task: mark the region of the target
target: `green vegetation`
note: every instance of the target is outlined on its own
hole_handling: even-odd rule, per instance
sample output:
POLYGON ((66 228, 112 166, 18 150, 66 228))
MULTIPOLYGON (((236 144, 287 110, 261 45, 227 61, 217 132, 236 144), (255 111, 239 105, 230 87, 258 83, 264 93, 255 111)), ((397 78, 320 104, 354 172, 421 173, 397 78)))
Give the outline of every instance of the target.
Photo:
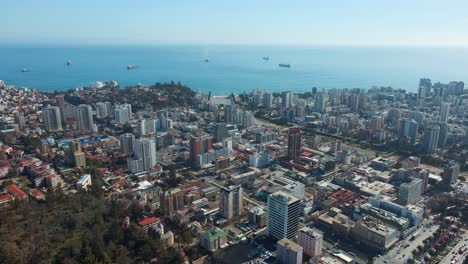
POLYGON ((0 211, 0 263, 140 263, 144 262, 171 263, 182 263, 182 258, 176 251, 165 249, 159 242, 152 239, 136 224, 138 213, 142 211, 137 204, 131 203, 128 207, 118 202, 104 200, 99 198, 91 192, 72 195, 66 195, 59 191, 47 193, 47 202, 39 204, 34 202, 15 202, 10 209, 0 211), (122 220, 127 215, 131 217, 131 226, 127 229, 122 228, 122 220))

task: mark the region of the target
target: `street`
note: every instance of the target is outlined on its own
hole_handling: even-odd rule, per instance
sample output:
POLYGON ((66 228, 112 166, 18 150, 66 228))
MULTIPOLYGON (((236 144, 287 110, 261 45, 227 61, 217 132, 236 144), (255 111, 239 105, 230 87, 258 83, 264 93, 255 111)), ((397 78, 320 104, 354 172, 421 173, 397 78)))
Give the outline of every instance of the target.
POLYGON ((468 243, 468 234, 465 232, 460 240, 450 251, 443 259, 440 263, 463 263, 464 259, 466 258, 468 254, 468 250, 466 246, 468 243), (465 246, 465 251, 461 254, 459 254, 459 249, 463 246, 465 246))
POLYGON ((439 227, 438 225, 432 225, 429 227, 423 227, 415 232, 421 231, 412 242, 410 239, 411 235, 404 240, 397 243, 391 250, 381 257, 374 262, 377 264, 401 264, 406 262, 412 255, 412 251, 418 247, 419 245, 423 245, 423 241, 427 238, 431 236, 439 227), (405 244, 408 244, 409 246, 405 248, 405 244))

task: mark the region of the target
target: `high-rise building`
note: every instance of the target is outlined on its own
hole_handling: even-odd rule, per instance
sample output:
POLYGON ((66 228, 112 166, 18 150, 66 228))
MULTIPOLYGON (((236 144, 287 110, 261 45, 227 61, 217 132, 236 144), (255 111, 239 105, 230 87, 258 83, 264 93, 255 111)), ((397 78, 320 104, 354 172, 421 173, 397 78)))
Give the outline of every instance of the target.
POLYGON ((236 105, 225 105, 224 108, 224 121, 227 123, 235 123, 234 121, 237 109, 236 105))
POLYGON ((438 147, 440 148, 444 148, 446 145, 448 137, 448 127, 447 123, 439 122, 438 124, 440 129, 439 130, 438 147))
POLYGON ((243 211, 243 191, 242 187, 238 186, 230 186, 220 190, 219 199, 219 210, 222 216, 227 219, 231 219, 241 215, 243 211))
POLYGON ((42 112, 43 122, 46 130, 49 131, 57 131, 62 130, 62 123, 61 119, 60 108, 58 107, 49 107, 42 110, 42 112))
POLYGON ((98 119, 102 119, 107 117, 111 117, 112 115, 112 105, 111 103, 106 101, 107 102, 99 102, 95 104, 96 112, 96 116, 98 119))
POLYGON ((273 95, 270 93, 265 93, 263 99, 263 104, 267 109, 268 107, 268 109, 272 107, 273 103, 273 95))
POLYGON ((311 228, 307 227, 304 227, 299 230, 298 235, 297 241, 299 245, 303 248, 304 254, 305 254, 311 257, 315 257, 321 254, 322 253, 323 243, 323 235, 316 232, 311 228))
POLYGON ((421 78, 419 83, 418 94, 418 99, 423 99, 430 95, 432 84, 431 80, 427 78, 421 78))
POLYGON ((182 210, 184 207, 184 193, 181 189, 177 188, 174 188, 174 189, 166 191, 165 192, 161 194, 160 203, 161 213, 162 211, 163 215, 167 216, 171 215, 177 211, 182 210))
POLYGON ((229 135, 226 125, 226 123, 217 123, 216 126, 215 132, 215 136, 217 141, 221 141, 226 138, 230 136, 229 135))
POLYGON ((121 152, 127 155, 129 155, 133 153, 134 151, 135 137, 134 135, 130 133, 125 133, 127 134, 123 134, 120 136, 120 140, 121 152))
POLYGON ((292 195, 282 191, 279 191, 272 194, 268 198, 268 214, 267 225, 268 235, 273 237, 279 240, 284 238, 293 239, 297 233, 299 224, 300 210, 300 200, 292 195))
POLYGON ((444 122, 444 123, 448 121, 449 116, 450 112, 450 103, 444 102, 441 105, 441 107, 439 119, 440 122, 444 122))
POLYGON ((92 107, 89 105, 84 105, 84 104, 76 107, 76 112, 78 128, 80 130, 91 131, 93 128, 94 123, 93 120, 92 111, 92 107))
POLYGON ((138 121, 138 133, 141 137, 142 136, 153 133, 153 135, 156 131, 156 120, 152 119, 145 119, 138 121))
POLYGON ((298 128, 290 128, 288 132, 288 158, 291 160, 296 160, 300 158, 302 147, 302 141, 301 130, 298 128))
POLYGON ((293 93, 291 92, 285 91, 287 92, 282 92, 282 107, 285 109, 291 107, 293 104, 293 93))
POLYGON ((443 183, 447 186, 454 184, 456 182, 459 175, 460 169, 460 167, 458 163, 451 161, 449 163, 444 165, 444 170, 442 175, 443 183))
POLYGON ((410 182, 406 182, 400 185, 398 195, 398 202, 403 205, 413 204, 414 203, 420 200, 422 191, 423 182, 421 179, 417 178, 413 178, 410 182))
POLYGON ((62 94, 58 95, 56 95, 55 98, 55 105, 60 108, 65 108, 65 102, 64 95, 62 94))
POLYGON ((132 117, 132 112, 131 105, 129 104, 124 104, 122 105, 116 106, 114 109, 114 119, 117 124, 122 125, 129 123, 132 117))
POLYGON ((360 95, 358 94, 351 94, 349 97, 349 106, 351 111, 354 112, 358 112, 360 108, 359 101, 360 103, 360 95))
POLYGON ((192 162, 192 164, 196 164, 198 156, 212 150, 212 137, 210 136, 206 136, 204 137, 198 137, 200 138, 192 137, 190 140, 190 158, 192 162))
POLYGON ((440 128, 438 125, 434 124, 430 124, 426 128, 424 132, 423 141, 423 146, 425 153, 431 154, 435 152, 436 149, 438 144, 440 128))
POLYGON ((280 264, 302 264, 303 262, 303 248, 299 245, 288 239, 282 239, 277 242, 277 260, 278 258, 280 264))
POLYGON ((418 128, 418 122, 413 119, 402 118, 404 119, 400 119, 399 126, 399 135, 400 141, 404 141, 404 140, 408 139, 408 143, 415 144, 417 136, 418 128))
POLYGON ((133 157, 129 157, 127 163, 128 161, 128 169, 133 173, 143 171, 153 167, 156 165, 156 140, 153 138, 141 138, 135 141, 133 157))
POLYGON ((315 97, 315 112, 317 112, 321 113, 325 112, 326 102, 326 98, 325 94, 321 93, 317 93, 315 97))
POLYGON ((72 160, 75 167, 81 168, 86 166, 86 159, 85 154, 82 150, 82 147, 80 141, 76 140, 74 140, 70 142, 70 147, 69 152, 70 150, 70 156, 72 160))
POLYGON ((25 122, 25 118, 23 113, 19 112, 17 112, 15 116, 15 119, 16 125, 17 123, 21 131, 25 126, 26 124, 25 122))

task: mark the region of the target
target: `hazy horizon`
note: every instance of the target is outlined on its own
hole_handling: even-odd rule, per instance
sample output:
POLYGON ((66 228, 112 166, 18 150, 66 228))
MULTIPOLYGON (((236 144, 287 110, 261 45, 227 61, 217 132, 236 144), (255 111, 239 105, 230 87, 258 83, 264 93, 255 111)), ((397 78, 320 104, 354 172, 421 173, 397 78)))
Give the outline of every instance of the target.
POLYGON ((27 44, 32 45, 219 45, 269 45, 292 46, 367 46, 436 47, 468 47, 468 20, 465 13, 468 8, 468 2, 460 0, 439 1, 433 0, 417 1, 389 0, 377 1, 367 0, 344 2, 294 0, 285 2, 273 2, 264 0, 250 1, 223 2, 212 0, 196 1, 175 1, 141 0, 137 2, 122 0, 113 1, 107 0, 97 1, 85 0, 77 2, 50 0, 41 1, 25 0, 3 2, 3 23, 8 26, 0 27, 0 34, 4 44, 17 45, 27 44))

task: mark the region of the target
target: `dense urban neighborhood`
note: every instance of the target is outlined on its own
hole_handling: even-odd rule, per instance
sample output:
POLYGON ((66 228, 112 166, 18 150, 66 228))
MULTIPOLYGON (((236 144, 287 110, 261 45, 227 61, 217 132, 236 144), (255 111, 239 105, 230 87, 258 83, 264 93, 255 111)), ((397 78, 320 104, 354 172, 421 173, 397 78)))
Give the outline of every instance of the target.
POLYGON ((362 263, 467 263, 468 225, 468 91, 460 80, 442 84, 422 77, 415 93, 389 87, 373 87, 369 89, 321 89, 313 87, 307 92, 271 92, 264 90, 216 96, 209 92, 196 91, 178 82, 122 87, 115 81, 97 82, 86 87, 60 92, 44 92, 0 82, 0 263, 223 263, 339 264, 362 263))

